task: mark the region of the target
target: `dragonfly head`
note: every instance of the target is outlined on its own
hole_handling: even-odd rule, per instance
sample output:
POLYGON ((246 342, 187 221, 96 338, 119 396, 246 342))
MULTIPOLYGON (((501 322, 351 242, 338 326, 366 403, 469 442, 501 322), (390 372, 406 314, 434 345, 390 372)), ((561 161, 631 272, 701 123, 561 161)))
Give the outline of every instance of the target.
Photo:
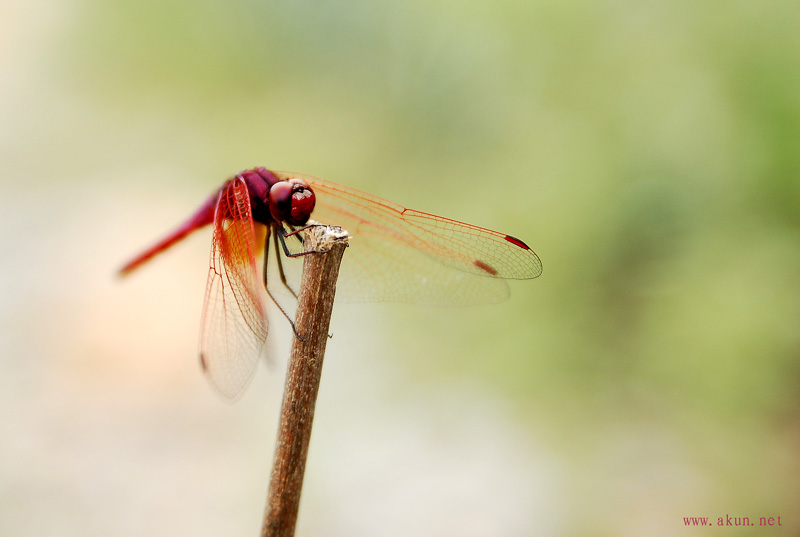
POLYGON ((297 178, 291 178, 276 183, 271 187, 268 196, 268 202, 271 215, 278 222, 284 222, 293 226, 302 226, 307 222, 313 212, 316 200, 314 192, 304 180, 297 178))

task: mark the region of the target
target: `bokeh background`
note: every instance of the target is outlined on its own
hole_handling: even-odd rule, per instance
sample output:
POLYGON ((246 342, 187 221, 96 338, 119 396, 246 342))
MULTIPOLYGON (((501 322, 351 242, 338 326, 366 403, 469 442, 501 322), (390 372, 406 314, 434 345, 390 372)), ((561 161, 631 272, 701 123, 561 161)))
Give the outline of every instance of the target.
POLYGON ((260 528, 290 332, 282 318, 272 315, 271 367, 261 367, 244 398, 229 406, 207 385, 195 357, 211 232, 198 233, 124 282, 114 278, 118 265, 184 218, 229 175, 253 165, 301 171, 360 188, 408 206, 511 233, 532 245, 545 263, 541 279, 512 283, 512 299, 498 307, 440 308, 388 304, 336 305, 297 531, 298 536, 417 536, 798 535, 800 524, 800 4, 792 1, 513 1, 196 1, 6 0, 0 7, 0 234, 0 535, 256 535, 260 528), (685 517, 781 517, 782 527, 686 528, 685 517))

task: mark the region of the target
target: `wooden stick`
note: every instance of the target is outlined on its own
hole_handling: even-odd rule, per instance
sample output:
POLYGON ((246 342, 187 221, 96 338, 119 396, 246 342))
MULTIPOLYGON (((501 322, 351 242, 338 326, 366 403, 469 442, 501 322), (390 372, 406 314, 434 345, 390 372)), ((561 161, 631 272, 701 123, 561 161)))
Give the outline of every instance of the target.
POLYGON ((329 327, 340 263, 348 240, 347 232, 327 226, 314 226, 305 231, 305 252, 322 251, 327 253, 311 253, 305 256, 296 319, 296 330, 305 340, 294 339, 289 360, 277 440, 261 537, 293 537, 295 529, 306 460, 329 327))

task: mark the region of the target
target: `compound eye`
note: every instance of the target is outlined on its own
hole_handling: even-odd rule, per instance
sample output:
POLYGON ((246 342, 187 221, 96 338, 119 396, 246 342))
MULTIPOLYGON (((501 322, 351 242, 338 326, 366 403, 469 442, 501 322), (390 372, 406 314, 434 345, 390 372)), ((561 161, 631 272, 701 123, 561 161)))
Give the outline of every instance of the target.
POLYGON ((269 207, 271 215, 276 222, 283 222, 295 226, 302 226, 307 222, 313 211, 315 204, 315 194, 306 182, 297 178, 293 178, 273 184, 269 193, 269 207))

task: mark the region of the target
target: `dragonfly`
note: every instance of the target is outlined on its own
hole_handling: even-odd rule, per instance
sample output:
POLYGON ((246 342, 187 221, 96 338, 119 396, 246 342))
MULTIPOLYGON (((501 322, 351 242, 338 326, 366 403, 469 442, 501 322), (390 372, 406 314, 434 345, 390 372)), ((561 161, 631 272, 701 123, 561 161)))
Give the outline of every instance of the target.
POLYGON ((283 267, 289 260, 308 254, 302 248, 303 232, 316 222, 343 227, 350 235, 350 246, 341 264, 336 297, 351 301, 374 302, 386 301, 444 305, 472 305, 502 302, 510 296, 507 280, 537 278, 542 272, 542 263, 534 251, 520 239, 510 235, 408 208, 347 186, 300 173, 270 170, 259 167, 242 171, 226 181, 196 212, 167 236, 126 263, 119 272, 124 277, 193 232, 212 224, 213 233, 200 336, 200 362, 203 370, 220 393, 231 399, 238 397, 252 378, 268 334, 266 305, 269 295, 295 328, 290 317, 271 292, 267 276, 271 240, 282 285, 297 297, 283 267), (260 276, 257 258, 263 249, 263 267, 260 276))

